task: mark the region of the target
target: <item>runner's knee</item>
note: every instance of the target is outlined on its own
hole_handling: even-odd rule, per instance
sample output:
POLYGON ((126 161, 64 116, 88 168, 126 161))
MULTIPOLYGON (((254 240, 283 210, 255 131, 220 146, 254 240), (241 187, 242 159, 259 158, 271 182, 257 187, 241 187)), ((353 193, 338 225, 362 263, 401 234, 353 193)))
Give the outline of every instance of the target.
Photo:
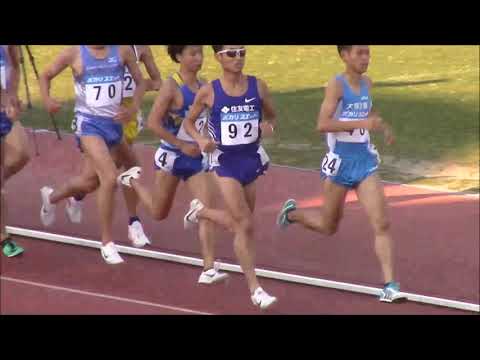
POLYGON ((116 182, 116 178, 115 173, 104 173, 106 174, 101 174, 99 177, 100 182, 100 186, 114 189, 115 188, 117 184, 116 182))
POLYGON ((14 155, 9 165, 8 166, 8 172, 12 175, 16 173, 26 166, 26 165, 30 160, 30 154, 26 151, 22 150, 14 155))
POLYGON ((100 184, 98 178, 98 177, 87 178, 85 182, 83 191, 86 193, 90 193, 95 191, 99 186, 100 184))
POLYGON ((379 219, 375 219, 373 223, 374 230, 376 234, 383 234, 387 232, 390 228, 390 224, 388 220, 389 219, 383 218, 377 218, 379 219))
POLYGON ((168 217, 169 213, 169 209, 167 209, 163 207, 154 207, 153 212, 153 217, 156 221, 160 221, 165 219, 168 217))
POLYGON ((235 227, 235 232, 240 232, 245 234, 249 236, 253 235, 254 229, 254 225, 253 218, 251 215, 247 215, 236 219, 231 219, 234 221, 235 227))

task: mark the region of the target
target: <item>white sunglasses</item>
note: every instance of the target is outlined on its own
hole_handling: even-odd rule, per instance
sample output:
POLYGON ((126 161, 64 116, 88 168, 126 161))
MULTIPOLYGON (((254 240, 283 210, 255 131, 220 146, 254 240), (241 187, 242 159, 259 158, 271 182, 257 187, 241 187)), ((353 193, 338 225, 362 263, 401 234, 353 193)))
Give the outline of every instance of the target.
POLYGON ((238 56, 243 58, 246 54, 246 49, 244 48, 241 48, 237 49, 227 49, 219 51, 217 54, 221 54, 225 53, 228 57, 233 58, 234 58, 238 56))

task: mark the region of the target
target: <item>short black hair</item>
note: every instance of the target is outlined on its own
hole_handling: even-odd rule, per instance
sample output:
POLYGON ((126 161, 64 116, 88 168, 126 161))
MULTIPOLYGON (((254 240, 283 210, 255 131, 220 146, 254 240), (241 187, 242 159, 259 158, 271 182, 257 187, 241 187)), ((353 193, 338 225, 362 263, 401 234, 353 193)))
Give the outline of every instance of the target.
POLYGON ((342 51, 344 51, 345 50, 350 51, 353 45, 337 45, 337 49, 340 56, 341 56, 342 51))
POLYGON ((167 51, 169 55, 174 62, 179 63, 179 62, 176 56, 182 53, 183 51, 188 45, 167 45, 167 51))
POLYGON ((213 50, 215 54, 222 50, 223 50, 224 45, 212 45, 213 50))

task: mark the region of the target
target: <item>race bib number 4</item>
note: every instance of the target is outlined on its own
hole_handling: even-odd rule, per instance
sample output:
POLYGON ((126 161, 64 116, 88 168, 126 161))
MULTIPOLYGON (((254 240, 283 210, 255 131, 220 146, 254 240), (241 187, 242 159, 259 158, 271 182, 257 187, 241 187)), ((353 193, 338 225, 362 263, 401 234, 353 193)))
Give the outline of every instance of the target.
POLYGON ((156 166, 165 171, 170 172, 173 170, 173 167, 175 160, 178 156, 175 152, 163 149, 164 148, 160 148, 156 151, 155 158, 155 159, 156 166))
POLYGON ((87 105, 94 107, 99 107, 112 105, 116 105, 120 104, 122 97, 122 84, 121 80, 116 82, 109 83, 89 84, 86 85, 86 101, 87 105))
POLYGON ((336 154, 330 152, 328 153, 327 153, 322 162, 322 171, 325 175, 330 176, 336 176, 339 170, 341 162, 341 158, 336 154))
POLYGON ((252 112, 242 112, 222 114, 221 119, 221 141, 222 145, 238 145, 249 144, 257 141, 259 133, 259 114, 257 110, 252 112))

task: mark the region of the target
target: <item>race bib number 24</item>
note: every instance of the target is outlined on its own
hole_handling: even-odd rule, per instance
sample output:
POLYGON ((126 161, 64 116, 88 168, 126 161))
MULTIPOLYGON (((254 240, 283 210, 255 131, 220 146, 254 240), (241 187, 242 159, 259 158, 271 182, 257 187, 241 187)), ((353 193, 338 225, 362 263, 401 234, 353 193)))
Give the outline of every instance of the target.
POLYGON ((336 176, 339 170, 341 162, 341 158, 336 154, 332 152, 328 152, 325 156, 322 162, 322 171, 325 175, 330 176, 336 176))

